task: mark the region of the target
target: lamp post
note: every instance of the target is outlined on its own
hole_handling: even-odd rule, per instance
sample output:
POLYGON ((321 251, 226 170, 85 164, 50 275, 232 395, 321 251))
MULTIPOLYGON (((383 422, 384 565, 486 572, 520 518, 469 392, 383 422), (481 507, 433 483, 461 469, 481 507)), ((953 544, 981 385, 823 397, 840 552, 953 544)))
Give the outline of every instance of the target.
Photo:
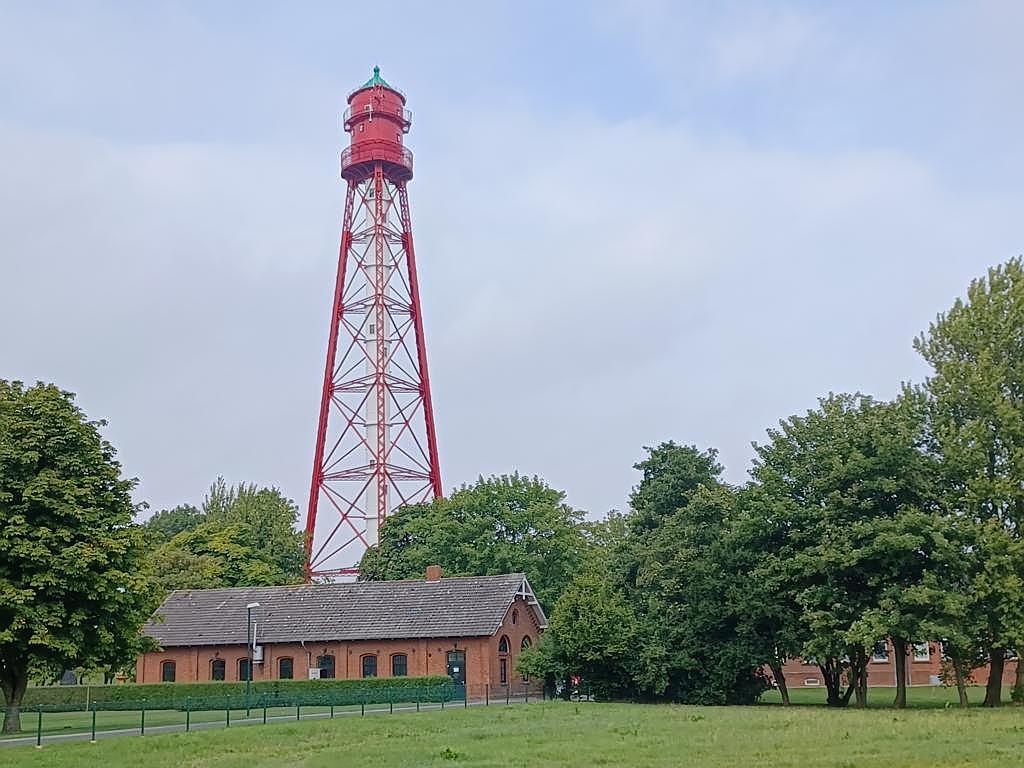
POLYGON ((258 602, 251 602, 246 605, 247 615, 247 663, 246 686, 246 703, 247 717, 249 716, 251 697, 251 686, 253 674, 253 654, 252 615, 252 610, 261 606, 258 602))

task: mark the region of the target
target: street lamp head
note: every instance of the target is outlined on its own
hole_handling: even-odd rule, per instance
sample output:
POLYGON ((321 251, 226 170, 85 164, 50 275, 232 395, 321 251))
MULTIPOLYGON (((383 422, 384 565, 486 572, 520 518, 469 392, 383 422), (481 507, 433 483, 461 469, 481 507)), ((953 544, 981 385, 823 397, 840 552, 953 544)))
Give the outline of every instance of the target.
POLYGON ((252 609, 260 607, 260 603, 256 602, 249 602, 246 607, 251 610, 252 609))

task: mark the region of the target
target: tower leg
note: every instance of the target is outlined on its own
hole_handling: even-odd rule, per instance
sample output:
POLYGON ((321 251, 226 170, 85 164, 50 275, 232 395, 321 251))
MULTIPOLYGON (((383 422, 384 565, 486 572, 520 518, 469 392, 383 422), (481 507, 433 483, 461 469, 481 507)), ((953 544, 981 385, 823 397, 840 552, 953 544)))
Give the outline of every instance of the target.
POLYGON ((312 577, 312 557, 313 537, 316 526, 320 487, 323 480, 323 462, 331 398, 333 393, 333 377, 339 334, 339 325, 343 309, 343 297, 346 274, 347 254, 351 246, 353 206, 356 184, 350 181, 347 187, 334 296, 332 307, 328 344, 318 423, 306 524, 305 563, 306 580, 310 581, 312 577))

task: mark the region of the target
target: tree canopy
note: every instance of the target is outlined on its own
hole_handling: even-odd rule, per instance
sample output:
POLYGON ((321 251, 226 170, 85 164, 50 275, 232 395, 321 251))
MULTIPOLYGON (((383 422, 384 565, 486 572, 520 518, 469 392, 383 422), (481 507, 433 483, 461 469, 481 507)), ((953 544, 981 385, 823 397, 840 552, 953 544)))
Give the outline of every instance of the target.
POLYGON ((255 586, 297 583, 304 578, 303 534, 294 529, 298 508, 275 488, 259 488, 254 484, 241 484, 229 487, 223 478, 218 478, 207 493, 200 510, 186 504, 159 512, 146 521, 145 526, 156 543, 151 562, 156 581, 166 590, 239 586, 255 586))
MULTIPOLYGON (((1019 257, 993 268, 969 286, 966 300, 958 299, 950 310, 941 314, 915 341, 915 347, 934 370, 923 386, 927 396, 932 433, 949 491, 949 503, 958 516, 961 529, 970 533, 964 556, 968 567, 962 583, 973 604, 964 606, 963 622, 973 619, 967 648, 982 646, 992 669, 984 703, 993 707, 1000 703, 1002 670, 1008 651, 1024 646, 1024 566, 1020 554, 1024 522, 1024 261, 1019 257)), ((1016 696, 1024 695, 1020 668, 1016 696)))
POLYGON ((3 732, 20 730, 20 704, 31 672, 55 675, 72 666, 120 666, 132 660, 140 647, 139 629, 155 608, 160 597, 145 576, 146 549, 141 528, 133 523, 134 509, 130 493, 136 481, 122 478, 114 448, 99 434, 104 422, 89 420, 75 404, 73 395, 45 383, 26 388, 21 382, 0 380, 0 682, 6 705, 3 732))
POLYGON ((583 514, 564 503, 564 493, 551 488, 539 478, 513 474, 481 478, 474 484, 461 487, 449 496, 426 503, 406 506, 390 517, 381 529, 379 545, 368 549, 360 564, 360 579, 383 580, 422 578, 428 565, 439 564, 450 576, 489 575, 513 572, 525 572, 543 608, 549 609, 554 605, 579 562, 585 545, 579 524, 583 514))

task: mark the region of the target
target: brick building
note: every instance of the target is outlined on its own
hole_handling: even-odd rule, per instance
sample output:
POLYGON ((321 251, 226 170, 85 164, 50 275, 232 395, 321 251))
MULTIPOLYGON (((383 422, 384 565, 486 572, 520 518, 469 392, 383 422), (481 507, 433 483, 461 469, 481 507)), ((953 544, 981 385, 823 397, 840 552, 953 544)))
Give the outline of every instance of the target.
POLYGON ((548 622, 524 574, 442 579, 441 568, 432 566, 423 580, 172 591, 143 631, 159 643, 160 650, 138 656, 136 671, 137 683, 225 680, 245 680, 248 667, 248 630, 253 630, 253 680, 449 675, 476 695, 486 687, 499 695, 509 684, 520 688, 524 681, 514 671, 521 650, 535 643, 548 622))
MULTIPOLYGON (((907 684, 914 686, 941 685, 944 665, 941 644, 934 642, 913 643, 906 665, 907 684)), ((897 681, 894 648, 890 640, 876 644, 868 664, 868 686, 895 686, 897 681)), ((789 689, 801 687, 819 687, 824 685, 820 671, 814 662, 800 659, 790 659, 782 668, 789 689)), ((1011 686, 1014 682, 1017 665, 1017 660, 1007 660, 1004 667, 1003 684, 1011 686)), ((988 668, 984 667, 974 671, 973 678, 977 684, 985 684, 988 678, 988 668)))

